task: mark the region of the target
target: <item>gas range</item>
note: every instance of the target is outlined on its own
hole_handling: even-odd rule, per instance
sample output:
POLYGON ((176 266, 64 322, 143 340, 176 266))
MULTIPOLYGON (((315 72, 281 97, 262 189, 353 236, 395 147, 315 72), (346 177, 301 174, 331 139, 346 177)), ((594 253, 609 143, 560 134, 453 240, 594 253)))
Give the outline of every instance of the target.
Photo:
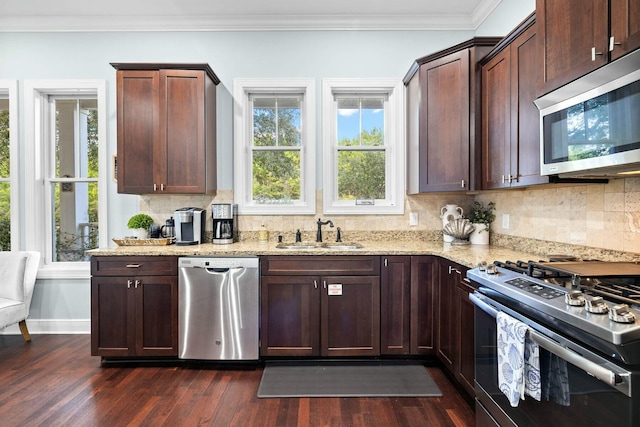
POLYGON ((469 278, 480 285, 517 302, 523 307, 528 307, 539 317, 545 318, 549 324, 553 324, 559 321, 571 326, 574 330, 589 334, 616 346, 623 346, 640 340, 640 264, 590 261, 536 262, 507 261, 484 265, 469 270, 467 274, 469 278))

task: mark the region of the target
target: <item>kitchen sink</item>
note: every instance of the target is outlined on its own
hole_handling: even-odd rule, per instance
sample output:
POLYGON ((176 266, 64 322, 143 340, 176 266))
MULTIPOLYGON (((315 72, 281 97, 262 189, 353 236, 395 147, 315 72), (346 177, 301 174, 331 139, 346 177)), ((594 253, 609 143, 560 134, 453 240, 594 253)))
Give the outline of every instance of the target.
POLYGON ((321 247, 319 246, 314 244, 298 243, 281 243, 276 245, 277 250, 278 249, 300 250, 307 249, 315 249, 321 247))
POLYGON ((362 245, 355 243, 348 243, 337 242, 333 243, 324 243, 321 247, 326 249, 341 250, 358 249, 363 247, 362 245))
POLYGON ((319 243, 315 244, 311 243, 280 243, 276 245, 276 249, 291 250, 301 250, 318 249, 341 250, 345 250, 358 249, 364 247, 357 243, 349 243, 335 242, 333 243, 319 243))

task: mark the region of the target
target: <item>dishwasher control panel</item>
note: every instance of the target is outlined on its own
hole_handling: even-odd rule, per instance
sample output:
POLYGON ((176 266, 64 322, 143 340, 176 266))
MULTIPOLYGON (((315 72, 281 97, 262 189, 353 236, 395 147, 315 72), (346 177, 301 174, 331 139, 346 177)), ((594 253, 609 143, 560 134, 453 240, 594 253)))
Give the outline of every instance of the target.
POLYGON ((258 268, 259 264, 258 257, 214 257, 216 258, 208 257, 182 257, 178 259, 178 268, 215 268, 219 269, 232 268, 258 268))

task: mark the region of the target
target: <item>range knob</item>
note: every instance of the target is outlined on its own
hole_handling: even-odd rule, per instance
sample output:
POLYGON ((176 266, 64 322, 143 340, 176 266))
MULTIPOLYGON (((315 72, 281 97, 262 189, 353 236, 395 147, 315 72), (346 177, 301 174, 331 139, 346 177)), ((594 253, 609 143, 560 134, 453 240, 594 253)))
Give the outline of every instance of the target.
POLYGON ((599 296, 596 296, 586 300, 586 310, 591 313, 598 314, 606 314, 609 310, 608 305, 604 302, 603 298, 599 296))
POLYGON ((612 307, 609 313, 609 318, 615 322, 624 323, 635 323, 635 315, 629 311, 629 308, 627 304, 619 304, 621 305, 616 305, 612 307))
POLYGON ((565 294, 565 303, 571 306, 584 306, 586 301, 581 291, 577 290, 573 290, 565 294))

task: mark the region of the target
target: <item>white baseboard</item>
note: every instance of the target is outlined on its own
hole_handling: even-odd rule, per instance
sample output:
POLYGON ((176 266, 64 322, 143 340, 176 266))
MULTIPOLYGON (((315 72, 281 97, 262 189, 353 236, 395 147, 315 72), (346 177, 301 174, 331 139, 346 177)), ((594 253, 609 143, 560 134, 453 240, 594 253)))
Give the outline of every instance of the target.
MULTIPOLYGON (((27 319, 27 326, 30 334, 34 335, 39 334, 90 334, 91 330, 91 323, 90 319, 27 319)), ((3 329, 0 329, 0 335, 22 335, 17 324, 8 326, 3 329)))

